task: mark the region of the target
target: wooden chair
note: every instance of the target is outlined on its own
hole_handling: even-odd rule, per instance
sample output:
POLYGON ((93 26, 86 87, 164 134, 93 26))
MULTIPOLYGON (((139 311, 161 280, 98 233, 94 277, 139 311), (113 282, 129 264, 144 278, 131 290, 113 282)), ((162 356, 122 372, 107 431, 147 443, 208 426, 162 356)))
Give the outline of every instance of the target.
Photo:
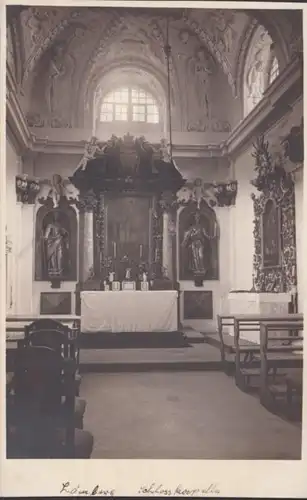
MULTIPOLYGON (((17 343, 20 349, 26 346, 48 347, 54 350, 59 354, 64 356, 64 359, 73 359, 77 368, 77 361, 74 340, 68 339, 68 327, 60 324, 59 325, 55 324, 56 329, 52 329, 53 320, 44 320, 40 320, 34 324, 34 328, 30 325, 25 327, 25 338, 17 343), (41 329, 41 325, 47 327, 41 329)), ((86 407, 86 401, 78 397, 75 400, 75 426, 81 430, 83 427, 83 419, 86 407)), ((79 395, 79 390, 81 379, 79 374, 75 372, 75 395, 79 395)))
POLYGON ((40 319, 35 321, 30 324, 25 326, 25 343, 29 345, 29 339, 31 336, 31 345, 37 345, 46 346, 62 352, 65 358, 69 357, 76 360, 77 365, 76 376, 76 395, 79 395, 81 380, 81 376, 79 372, 79 332, 77 328, 70 328, 66 325, 64 325, 58 321, 49 318, 47 319, 40 319))
POLYGON ((26 346, 17 350, 17 361, 13 384, 14 394, 8 398, 7 407, 7 458, 90 458, 93 442, 93 438, 90 433, 84 431, 76 430, 74 424, 74 406, 75 394, 74 383, 75 363, 74 359, 64 359, 59 352, 47 347, 26 346))

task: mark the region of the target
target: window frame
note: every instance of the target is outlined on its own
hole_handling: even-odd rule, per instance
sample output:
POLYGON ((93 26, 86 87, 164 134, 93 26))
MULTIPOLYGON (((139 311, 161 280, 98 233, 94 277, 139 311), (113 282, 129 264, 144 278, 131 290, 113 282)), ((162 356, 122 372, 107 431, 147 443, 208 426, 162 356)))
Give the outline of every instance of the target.
POLYGON ((161 120, 159 105, 155 97, 141 87, 132 86, 130 87, 121 87, 114 90, 105 95, 101 102, 99 118, 100 123, 136 123, 150 125, 159 125, 161 120), (116 119, 116 106, 125 106, 127 110, 127 119, 116 119), (124 101, 116 100, 116 93, 128 89, 128 98, 124 101), (137 91, 138 98, 135 103, 133 101, 137 98, 132 96, 134 91, 137 91), (109 112, 103 110, 104 104, 109 105, 109 112), (112 119, 103 119, 103 115, 108 115, 112 115, 112 119), (156 109, 156 112, 148 112, 153 105, 156 109), (140 102, 140 94, 144 94, 144 102, 140 102), (155 117, 157 121, 149 121, 149 117, 155 117), (141 107, 145 108, 142 113, 136 109, 141 107), (138 116, 145 119, 136 119, 138 116), (111 96, 109 101, 107 96, 111 96))

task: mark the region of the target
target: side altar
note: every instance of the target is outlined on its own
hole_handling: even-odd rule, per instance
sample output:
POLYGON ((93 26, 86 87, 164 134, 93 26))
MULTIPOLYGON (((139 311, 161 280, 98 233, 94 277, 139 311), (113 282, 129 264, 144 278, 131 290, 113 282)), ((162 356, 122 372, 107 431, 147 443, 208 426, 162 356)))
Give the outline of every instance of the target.
MULTIPOLYGON (((148 293, 159 290, 176 290, 176 255, 175 240, 168 230, 170 217, 174 216, 170 209, 177 192, 186 182, 169 156, 164 141, 159 148, 148 143, 144 137, 136 138, 128 134, 122 138, 114 136, 105 144, 101 144, 95 137, 87 144, 85 153, 70 181, 79 191, 78 207, 79 211, 79 280, 76 287, 76 312, 81 314, 81 293, 84 300, 84 292, 92 291, 118 294, 136 292, 148 293), (166 261, 171 264, 166 271, 162 263, 166 261)), ((135 297, 136 302, 140 298, 141 294, 135 297)))

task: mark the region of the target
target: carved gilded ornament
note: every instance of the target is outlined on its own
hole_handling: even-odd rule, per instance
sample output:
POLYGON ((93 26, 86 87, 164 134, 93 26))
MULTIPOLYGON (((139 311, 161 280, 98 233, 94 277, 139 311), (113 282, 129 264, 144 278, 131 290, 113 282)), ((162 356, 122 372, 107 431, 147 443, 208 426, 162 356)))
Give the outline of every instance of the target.
POLYGON ((71 183, 69 179, 64 179, 58 174, 54 174, 51 180, 47 179, 41 179, 39 182, 39 191, 36 195, 36 201, 43 205, 49 205, 56 209, 62 201, 64 201, 69 204, 75 204, 78 202, 79 194, 79 190, 71 183))
POLYGON ((255 171, 257 176, 252 182, 260 194, 251 194, 254 206, 254 257, 253 261, 254 273, 254 288, 256 292, 289 292, 295 288, 297 283, 296 268, 295 209, 295 203, 294 184, 291 175, 284 170, 279 158, 279 162, 274 158, 269 149, 269 144, 261 137, 255 142, 253 156, 256 161, 255 171), (272 230, 269 235, 265 232, 266 216, 266 208, 269 203, 273 203, 276 211, 275 221, 277 232, 272 230), (264 249, 268 246, 276 249, 278 257, 274 265, 266 264, 264 249))
POLYGON ((96 208, 98 204, 98 200, 96 194, 91 190, 79 196, 79 200, 76 204, 77 208, 81 211, 89 212, 93 212, 96 208))
POLYGON ((34 204, 37 194, 40 189, 39 181, 37 179, 29 177, 27 174, 16 175, 15 187, 16 189, 17 201, 28 204, 34 204))
POLYGON ((196 179, 193 181, 187 182, 185 186, 177 193, 177 207, 186 206, 191 203, 196 203, 199 208, 201 203, 203 200, 212 207, 226 207, 235 205, 238 185, 237 181, 224 182, 218 183, 206 183, 201 179, 196 179))

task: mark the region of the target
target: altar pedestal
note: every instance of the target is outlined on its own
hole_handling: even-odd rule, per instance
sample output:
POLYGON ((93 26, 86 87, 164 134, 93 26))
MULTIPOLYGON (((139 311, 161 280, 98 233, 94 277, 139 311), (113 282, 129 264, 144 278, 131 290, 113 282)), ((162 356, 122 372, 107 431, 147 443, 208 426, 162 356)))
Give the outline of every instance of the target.
MULTIPOLYGON (((266 293, 244 292, 230 292, 228 296, 229 306, 229 314, 232 315, 242 314, 282 315, 288 313, 289 302, 291 301, 291 295, 288 293, 266 293)), ((259 331, 254 331, 250 330, 249 332, 242 332, 242 337, 251 341, 259 342, 259 331)), ((229 327, 229 334, 234 335, 233 327, 229 327)))

